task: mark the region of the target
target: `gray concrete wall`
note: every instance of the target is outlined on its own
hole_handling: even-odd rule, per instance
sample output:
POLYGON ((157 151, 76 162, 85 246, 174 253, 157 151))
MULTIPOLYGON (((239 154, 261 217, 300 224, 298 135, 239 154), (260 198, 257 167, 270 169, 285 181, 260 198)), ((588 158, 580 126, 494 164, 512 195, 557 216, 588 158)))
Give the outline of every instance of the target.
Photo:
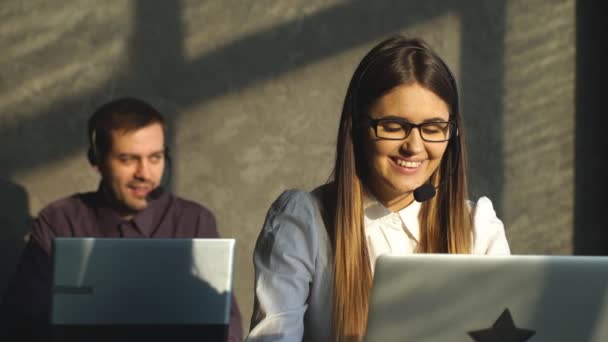
POLYGON ((127 95, 144 97, 169 117, 173 158, 172 183, 176 194, 205 204, 216 214, 222 236, 238 238, 235 291, 241 306, 246 330, 251 312, 253 276, 251 254, 268 206, 286 187, 310 189, 328 179, 331 171, 337 123, 347 84, 357 63, 368 49, 388 34, 401 33, 425 38, 452 67, 460 84, 469 148, 472 200, 484 195, 491 197, 504 224, 514 253, 572 254, 574 187, 575 0, 424 1, 341 1, 301 0, 119 1, 70 0, 53 2, 40 0, 18 1, 3 0, 0 9, 0 208, 2 269, 0 273, 0 290, 11 272, 31 218, 48 203, 67 194, 94 189, 99 178, 86 162, 85 122, 95 107, 113 97, 127 95))

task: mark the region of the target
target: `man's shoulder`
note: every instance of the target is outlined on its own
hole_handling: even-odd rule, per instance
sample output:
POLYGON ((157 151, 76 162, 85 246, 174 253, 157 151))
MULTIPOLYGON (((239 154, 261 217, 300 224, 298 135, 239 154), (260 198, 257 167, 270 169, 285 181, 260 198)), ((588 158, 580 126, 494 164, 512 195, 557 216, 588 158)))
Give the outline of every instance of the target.
POLYGON ((187 227, 187 234, 191 233, 190 229, 194 228, 196 237, 217 237, 218 235, 215 217, 211 211, 201 204, 189 199, 187 199, 171 194, 171 214, 178 226, 187 227))
POLYGON ((78 212, 84 208, 92 206, 94 194, 93 192, 88 192, 86 193, 75 193, 65 197, 56 200, 52 202, 45 207, 39 212, 39 216, 59 214, 65 215, 66 214, 78 212))
POLYGON ((34 221, 31 234, 31 238, 37 242, 48 253, 50 253, 51 247, 51 241, 53 237, 62 236, 75 236, 74 227, 82 227, 85 219, 90 216, 89 212, 92 210, 91 203, 91 193, 76 193, 71 195, 55 200, 39 211, 37 216, 34 221))
POLYGON ((181 212, 192 214, 202 215, 207 216, 213 216, 212 212, 207 208, 203 205, 199 203, 192 200, 181 197, 171 193, 173 207, 177 209, 181 212))

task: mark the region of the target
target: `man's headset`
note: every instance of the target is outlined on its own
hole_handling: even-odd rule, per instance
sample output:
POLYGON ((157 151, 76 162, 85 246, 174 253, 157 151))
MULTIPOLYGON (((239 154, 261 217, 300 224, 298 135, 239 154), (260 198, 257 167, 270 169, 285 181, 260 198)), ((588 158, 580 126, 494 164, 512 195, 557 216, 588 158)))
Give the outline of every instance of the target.
MULTIPOLYGON (((147 197, 148 200, 152 200, 156 199, 162 195, 170 179, 170 175, 172 167, 171 164, 171 160, 168 146, 166 144, 164 147, 164 155, 165 163, 163 173, 161 180, 160 185, 150 192, 147 197)), ((97 135, 97 130, 94 128, 89 136, 89 147, 87 153, 87 158, 90 164, 94 166, 99 167, 102 162, 103 158, 99 151, 97 135)), ((166 136, 163 129, 163 133, 165 137, 166 136)))

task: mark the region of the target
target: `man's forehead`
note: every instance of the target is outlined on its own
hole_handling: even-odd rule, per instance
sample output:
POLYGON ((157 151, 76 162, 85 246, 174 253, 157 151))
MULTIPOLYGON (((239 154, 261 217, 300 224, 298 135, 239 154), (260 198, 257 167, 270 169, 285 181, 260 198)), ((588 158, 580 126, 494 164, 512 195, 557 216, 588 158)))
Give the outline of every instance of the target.
POLYGON ((131 130, 123 129, 111 130, 112 144, 112 148, 129 147, 139 147, 149 149, 156 149, 162 151, 164 148, 164 131, 161 125, 157 123, 131 130))
POLYGON ((164 137, 164 125, 158 122, 154 122, 147 125, 139 127, 119 127, 110 129, 110 133, 113 135, 118 135, 118 136, 134 134, 144 131, 150 131, 150 132, 154 131, 161 132, 164 137))

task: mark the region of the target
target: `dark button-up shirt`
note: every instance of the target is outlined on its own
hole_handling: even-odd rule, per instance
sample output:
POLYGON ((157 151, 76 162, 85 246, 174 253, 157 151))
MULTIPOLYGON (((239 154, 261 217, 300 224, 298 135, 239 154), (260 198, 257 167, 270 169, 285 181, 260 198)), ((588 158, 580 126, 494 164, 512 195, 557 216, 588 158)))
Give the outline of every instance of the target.
MULTIPOLYGON (((42 210, 34 222, 29 241, 25 248, 15 274, 5 294, 2 305, 3 322, 19 326, 26 326, 29 334, 43 335, 48 327, 50 308, 52 280, 52 239, 56 237, 130 237, 153 238, 218 238, 215 219, 210 211, 198 204, 175 196, 167 191, 151 202, 145 209, 139 212, 130 220, 122 219, 104 197, 102 190, 95 192, 77 194, 58 200, 42 210)), ((234 295, 232 301, 229 335, 229 341, 243 341, 240 313, 234 295)))

